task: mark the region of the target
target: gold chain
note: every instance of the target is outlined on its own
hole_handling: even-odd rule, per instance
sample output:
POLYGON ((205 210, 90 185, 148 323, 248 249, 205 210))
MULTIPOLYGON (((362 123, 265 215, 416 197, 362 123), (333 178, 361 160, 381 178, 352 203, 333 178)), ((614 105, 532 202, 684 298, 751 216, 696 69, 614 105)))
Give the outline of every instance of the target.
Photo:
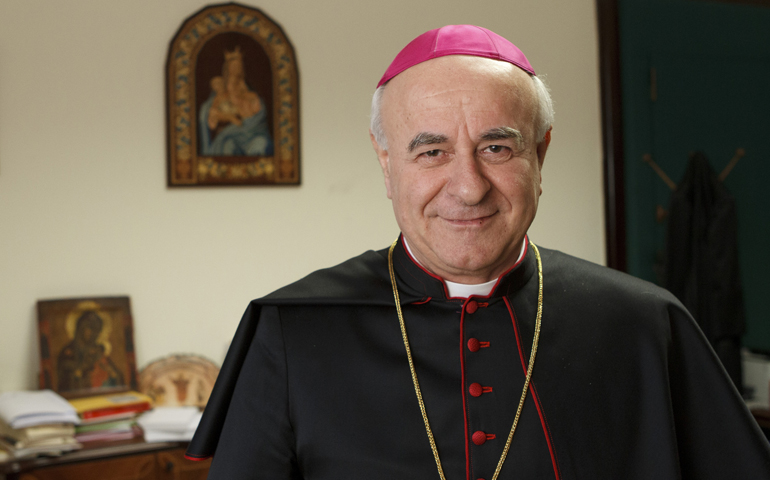
MULTIPOLYGON (((393 292, 403 340, 407 355, 414 387, 430 444, 441 480, 446 480, 432 431, 430 427, 413 360, 403 317, 394 271, 392 259, 394 249, 397 244, 397 239, 390 247, 388 255, 388 265, 393 292)), ((535 330, 529 362, 523 389, 511 430, 509 434, 500 459, 491 480, 497 480, 509 450, 523 407, 530 383, 538 344, 542 317, 543 293, 543 280, 542 263, 538 248, 532 242, 530 244, 534 251, 537 260, 539 285, 537 310, 535 330)))

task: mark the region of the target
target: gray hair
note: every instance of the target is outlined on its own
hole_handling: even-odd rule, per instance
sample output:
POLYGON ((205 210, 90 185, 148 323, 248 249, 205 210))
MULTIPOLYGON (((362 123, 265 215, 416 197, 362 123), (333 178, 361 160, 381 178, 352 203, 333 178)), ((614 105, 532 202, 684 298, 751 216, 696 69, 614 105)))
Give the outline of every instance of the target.
MULTIPOLYGON (((535 75, 530 75, 534 83, 534 87, 538 100, 538 110, 536 120, 536 133, 537 143, 542 142, 546 134, 550 129, 554 121, 554 112, 553 103, 549 89, 542 79, 535 75)), ((381 108, 382 98, 387 82, 375 90, 372 100, 370 120, 370 129, 376 142, 382 149, 387 150, 387 139, 384 132, 381 115, 381 108)))

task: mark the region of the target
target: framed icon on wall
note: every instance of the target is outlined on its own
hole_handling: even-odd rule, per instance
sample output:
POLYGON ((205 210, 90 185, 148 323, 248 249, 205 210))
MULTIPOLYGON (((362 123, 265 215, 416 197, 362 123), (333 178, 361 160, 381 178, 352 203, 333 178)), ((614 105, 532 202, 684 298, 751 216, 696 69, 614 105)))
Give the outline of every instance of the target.
POLYGON ((166 68, 168 167, 168 186, 300 184, 299 107, 298 74, 294 49, 280 26, 258 9, 233 3, 204 7, 185 21, 170 43, 166 68))

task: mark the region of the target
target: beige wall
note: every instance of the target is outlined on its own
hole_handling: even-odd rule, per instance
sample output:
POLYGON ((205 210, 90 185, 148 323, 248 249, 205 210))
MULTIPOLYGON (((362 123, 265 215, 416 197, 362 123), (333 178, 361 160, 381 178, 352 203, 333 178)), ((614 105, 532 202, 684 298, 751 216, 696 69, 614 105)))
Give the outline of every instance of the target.
POLYGON ((389 62, 401 47, 424 30, 455 22, 483 25, 514 41, 552 86, 557 114, 552 146, 545 164, 543 200, 530 236, 537 242, 601 263, 604 259, 597 42, 593 0, 387 1, 262 0, 254 4, 282 25, 294 45, 300 67, 301 105, 302 186, 298 187, 251 188, 167 189, 165 180, 164 65, 168 43, 183 20, 206 3, 194 0, 107 2, 100 0, 4 0, 0 5, 0 241, 0 391, 36 387, 37 358, 35 301, 45 298, 126 294, 132 298, 138 366, 173 352, 195 352, 220 362, 246 303, 319 267, 333 265, 368 248, 385 248, 398 233, 367 136, 369 95, 389 62))

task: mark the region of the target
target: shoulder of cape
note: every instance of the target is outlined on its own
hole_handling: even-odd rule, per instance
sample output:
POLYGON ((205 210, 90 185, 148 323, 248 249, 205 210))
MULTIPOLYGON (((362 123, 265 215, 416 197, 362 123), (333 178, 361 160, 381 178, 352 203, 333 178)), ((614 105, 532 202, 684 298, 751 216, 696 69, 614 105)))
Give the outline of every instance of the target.
POLYGON ((370 251, 336 266, 314 272, 302 279, 250 303, 239 325, 197 430, 188 447, 186 457, 193 460, 201 460, 212 456, 216 449, 235 386, 254 338, 262 305, 393 305, 387 262, 387 250, 377 252, 370 251))
MULTIPOLYGON (((333 267, 316 271, 297 281, 253 302, 260 305, 373 305, 393 306, 394 302, 387 261, 388 249, 369 251, 333 267)), ((416 299, 406 298, 401 294, 401 303, 408 303, 416 299)))
POLYGON ((659 301, 681 307, 679 300, 667 290, 650 282, 617 270, 612 269, 562 252, 541 247, 544 275, 552 284, 557 282, 561 290, 578 295, 598 295, 611 296, 617 300, 622 299, 634 303, 642 301, 659 301))

